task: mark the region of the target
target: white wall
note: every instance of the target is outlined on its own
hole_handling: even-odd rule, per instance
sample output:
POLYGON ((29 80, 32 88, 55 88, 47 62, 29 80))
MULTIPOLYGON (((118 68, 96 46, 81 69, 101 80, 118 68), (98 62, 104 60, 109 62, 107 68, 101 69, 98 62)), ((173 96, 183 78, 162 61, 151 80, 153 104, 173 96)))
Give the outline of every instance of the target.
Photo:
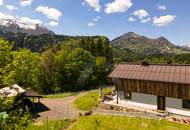
POLYGON ((157 96, 153 95, 144 94, 138 93, 134 93, 133 91, 132 96, 132 101, 145 104, 157 105, 157 96))
MULTIPOLYGON (((119 101, 124 107, 126 103, 129 108, 130 104, 132 106, 135 108, 142 108, 152 110, 157 110, 157 96, 153 95, 144 94, 138 93, 133 92, 132 95, 132 100, 126 100, 124 97, 124 93, 123 91, 119 91, 119 100, 121 101, 119 101)), ((190 109, 186 109, 182 108, 182 99, 172 98, 170 98, 166 97, 166 111, 168 111, 170 113, 182 115, 186 116, 190 116, 190 109)))
POLYGON ((180 99, 174 98, 170 98, 166 97, 166 107, 171 108, 182 109, 182 100, 180 99))

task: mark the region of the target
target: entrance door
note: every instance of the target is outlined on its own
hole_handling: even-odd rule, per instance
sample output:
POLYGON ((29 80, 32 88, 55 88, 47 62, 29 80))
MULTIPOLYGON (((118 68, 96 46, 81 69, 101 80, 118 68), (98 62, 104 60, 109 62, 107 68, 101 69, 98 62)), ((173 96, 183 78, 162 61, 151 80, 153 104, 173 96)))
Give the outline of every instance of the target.
POLYGON ((165 101, 165 97, 163 96, 158 96, 157 98, 157 102, 158 110, 163 110, 164 111, 165 110, 165 106, 166 102, 165 101))

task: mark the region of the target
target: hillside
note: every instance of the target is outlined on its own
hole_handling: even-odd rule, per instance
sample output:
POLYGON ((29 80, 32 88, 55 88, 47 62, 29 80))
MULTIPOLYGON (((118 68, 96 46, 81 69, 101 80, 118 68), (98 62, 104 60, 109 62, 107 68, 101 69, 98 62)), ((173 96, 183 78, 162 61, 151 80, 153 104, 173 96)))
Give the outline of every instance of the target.
POLYGON ((13 43, 13 47, 16 51, 17 50, 21 48, 26 48, 32 50, 30 51, 39 52, 46 50, 49 47, 53 46, 57 44, 63 44, 64 42, 72 39, 73 40, 78 40, 78 42, 82 39, 92 38, 93 39, 96 41, 97 39, 101 39, 101 40, 105 41, 105 40, 109 42, 109 39, 107 37, 103 36, 73 36, 63 35, 59 35, 53 34, 55 35, 49 34, 44 34, 34 35, 30 35, 26 33, 22 33, 20 32, 16 33, 7 31, 1 29, 0 32, 0 37, 1 37, 6 40, 7 40, 12 43, 13 43))
POLYGON ((125 34, 120 36, 117 38, 111 41, 111 43, 113 46, 114 47, 122 49, 128 49, 132 51, 133 52, 145 55, 166 54, 175 54, 184 53, 188 52, 182 49, 183 48, 178 47, 173 44, 168 40, 165 37, 161 37, 154 39, 139 35, 132 32, 129 32, 125 34))

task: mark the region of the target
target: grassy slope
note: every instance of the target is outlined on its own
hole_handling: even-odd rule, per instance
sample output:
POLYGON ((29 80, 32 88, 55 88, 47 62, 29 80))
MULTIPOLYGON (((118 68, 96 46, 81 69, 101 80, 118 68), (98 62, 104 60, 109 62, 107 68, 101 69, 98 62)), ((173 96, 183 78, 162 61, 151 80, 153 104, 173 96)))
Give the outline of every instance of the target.
MULTIPOLYGON (((97 107, 99 103, 99 98, 100 100, 99 95, 99 91, 97 90, 93 90, 95 91, 91 91, 87 93, 87 94, 83 96, 78 98, 77 100, 76 98, 75 105, 76 107, 81 110, 87 110, 85 111, 90 110, 91 110, 95 107, 97 107)), ((113 88, 107 88, 103 89, 103 95, 107 95, 112 89, 113 88)))
MULTIPOLYGON (((60 130, 64 128, 66 128, 70 125, 70 121, 68 120, 62 120, 58 121, 49 121, 48 124, 48 130, 52 130, 53 127, 53 130, 60 130)), ((29 126, 28 127, 26 130, 47 130, 47 122, 43 122, 42 124, 32 124, 29 126)))
POLYGON ((86 116, 82 117, 74 124, 70 130, 190 130, 190 126, 186 125, 179 124, 171 122, 165 120, 157 121, 159 120, 154 120, 137 118, 133 118, 118 116, 108 116, 96 115, 92 115, 90 116, 86 116))

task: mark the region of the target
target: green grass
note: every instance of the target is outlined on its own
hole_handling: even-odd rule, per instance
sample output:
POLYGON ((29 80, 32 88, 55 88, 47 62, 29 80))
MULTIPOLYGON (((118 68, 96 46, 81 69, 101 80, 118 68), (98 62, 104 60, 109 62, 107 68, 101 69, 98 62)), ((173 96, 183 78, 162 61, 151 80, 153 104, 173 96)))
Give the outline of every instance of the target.
MULTIPOLYGON (((83 96, 78 98, 78 99, 75 100, 75 105, 78 109, 88 111, 88 110, 92 110, 94 108, 98 106, 100 98, 99 95, 99 90, 94 90, 87 93, 87 94, 83 96)), ((103 95, 107 95, 109 92, 113 90, 113 88, 106 88, 104 89, 103 90, 103 95)))
POLYGON ((43 96, 46 98, 51 98, 55 99, 58 98, 64 98, 70 96, 74 96, 78 94, 77 92, 66 92, 64 93, 60 93, 47 95, 43 96))
POLYGON ((70 121, 68 120, 62 120, 58 121, 49 121, 47 126, 47 122, 40 122, 29 125, 26 129, 26 130, 63 130, 61 129, 66 128, 70 125, 70 121), (47 128, 48 126, 48 129, 47 128))
POLYGON ((77 122, 75 122, 70 130, 190 130, 190 125, 184 125, 172 122, 165 120, 160 120, 162 121, 147 119, 137 118, 133 118, 118 116, 110 116, 96 115, 92 115, 90 116, 84 116, 80 118, 77 122))

